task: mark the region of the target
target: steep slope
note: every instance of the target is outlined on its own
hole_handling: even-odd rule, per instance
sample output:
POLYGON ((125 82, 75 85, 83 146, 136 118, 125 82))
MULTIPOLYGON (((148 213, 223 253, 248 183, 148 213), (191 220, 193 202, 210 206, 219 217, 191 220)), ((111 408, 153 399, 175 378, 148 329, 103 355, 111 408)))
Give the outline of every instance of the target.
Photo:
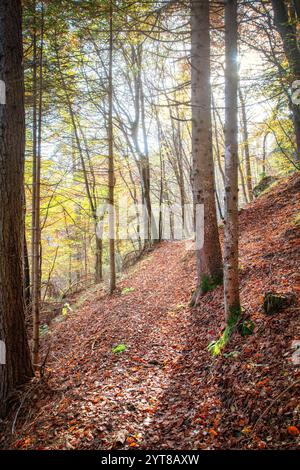
POLYGON ((299 292, 299 225, 295 222, 299 211, 300 176, 294 175, 251 204, 240 216, 241 234, 241 249, 240 264, 242 305, 255 323, 255 333, 246 339, 236 334, 226 348, 224 355, 214 359, 207 350, 208 343, 218 335, 223 325, 223 297, 222 286, 204 296, 198 309, 188 307, 191 293, 195 283, 195 270, 193 254, 187 250, 184 242, 165 242, 136 266, 121 283, 120 291, 111 297, 101 293, 66 321, 52 327, 44 345, 44 352, 51 345, 46 371, 47 381, 35 382, 29 390, 18 413, 14 412, 16 434, 10 444, 3 435, 2 447, 34 449, 74 449, 142 448, 155 449, 271 448, 297 448, 299 441, 297 430, 300 423, 299 396, 300 368, 291 361, 293 340, 300 339, 299 307, 292 306, 269 318, 261 310, 263 294, 270 290, 299 292), (111 348, 119 344, 126 344, 126 352, 114 354, 111 348))

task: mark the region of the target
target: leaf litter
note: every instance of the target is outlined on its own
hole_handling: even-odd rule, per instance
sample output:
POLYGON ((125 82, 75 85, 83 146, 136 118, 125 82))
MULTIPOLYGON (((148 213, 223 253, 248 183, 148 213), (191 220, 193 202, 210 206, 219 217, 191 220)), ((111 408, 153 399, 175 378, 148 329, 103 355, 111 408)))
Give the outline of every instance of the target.
POLYGON ((222 286, 206 294, 196 309, 189 306, 192 290, 196 282, 194 253, 186 250, 185 242, 163 242, 137 265, 120 281, 119 292, 112 296, 103 293, 85 302, 75 316, 51 326, 51 334, 43 338, 43 354, 50 348, 44 379, 24 401, 17 417, 15 408, 7 420, 1 422, 0 447, 14 449, 237 449, 292 449, 300 447, 300 368, 291 359, 293 352, 292 343, 300 339, 299 307, 294 305, 272 316, 263 315, 262 305, 264 293, 268 291, 300 293, 299 260, 300 256, 299 227, 294 221, 299 211, 300 177, 297 173, 249 205, 240 215, 240 272, 242 305, 256 328, 246 339, 235 333, 221 356, 212 357, 207 348, 208 344, 219 335, 224 323, 222 286), (120 347, 122 354, 112 352, 120 347))

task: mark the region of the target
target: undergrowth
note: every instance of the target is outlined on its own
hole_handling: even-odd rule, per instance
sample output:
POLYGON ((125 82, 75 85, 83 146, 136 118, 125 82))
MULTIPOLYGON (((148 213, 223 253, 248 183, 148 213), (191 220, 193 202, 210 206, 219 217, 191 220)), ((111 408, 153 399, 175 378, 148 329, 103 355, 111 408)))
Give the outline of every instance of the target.
POLYGON ((229 317, 227 321, 227 325, 222 332, 218 340, 214 340, 208 345, 208 349, 212 354, 214 356, 218 356, 229 342, 232 335, 237 329, 241 335, 241 336, 246 337, 252 334, 255 326, 251 319, 246 319, 242 322, 242 314, 243 310, 241 306, 231 308, 231 312, 229 317))

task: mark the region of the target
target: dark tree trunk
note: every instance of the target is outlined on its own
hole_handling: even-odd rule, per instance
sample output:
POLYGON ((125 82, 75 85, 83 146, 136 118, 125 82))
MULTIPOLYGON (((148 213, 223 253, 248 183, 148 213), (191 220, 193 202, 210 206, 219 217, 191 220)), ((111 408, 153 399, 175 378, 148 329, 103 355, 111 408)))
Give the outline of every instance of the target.
MULTIPOLYGON (((274 13, 274 20, 275 26, 279 33, 282 39, 284 49, 289 65, 292 77, 292 82, 300 79, 300 50, 297 38, 297 27, 289 19, 287 7, 284 0, 272 0, 272 4, 274 13)), ((300 162, 300 106, 294 103, 290 103, 291 111, 292 111, 296 142, 296 149, 295 162, 299 164, 300 162)), ((294 3, 297 16, 299 15, 299 2, 295 1, 294 3)))
POLYGON ((0 104, 0 340, 4 342, 6 347, 6 363, 0 366, 0 412, 3 416, 7 410, 7 399, 11 391, 31 378, 33 374, 25 327, 24 314, 23 269, 22 265, 24 236, 24 157, 25 135, 24 96, 24 82, 22 64, 22 13, 20 0, 1 0, 0 5, 0 78, 6 85, 6 104, 0 104))

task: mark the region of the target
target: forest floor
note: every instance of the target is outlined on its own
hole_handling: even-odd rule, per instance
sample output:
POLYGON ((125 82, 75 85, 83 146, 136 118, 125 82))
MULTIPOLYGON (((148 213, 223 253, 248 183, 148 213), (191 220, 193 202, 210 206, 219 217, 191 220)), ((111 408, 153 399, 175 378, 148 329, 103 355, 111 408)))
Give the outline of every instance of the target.
POLYGON ((111 297, 102 291, 85 301, 78 312, 71 315, 64 322, 53 324, 44 339, 43 352, 51 345, 43 380, 35 379, 24 394, 19 407, 15 407, 9 419, 2 423, 3 436, 0 442, 1 448, 22 449, 230 449, 294 449, 300 447, 300 366, 293 363, 293 341, 300 340, 300 323, 299 306, 295 305, 268 317, 262 312, 263 294, 270 291, 300 293, 300 244, 299 207, 300 177, 298 173, 279 184, 244 209, 240 216, 240 272, 242 305, 255 324, 254 334, 244 339, 236 332, 221 356, 214 357, 206 350, 210 341, 217 338, 224 325, 223 294, 221 286, 205 295, 197 308, 190 308, 191 292, 196 282, 193 252, 187 250, 184 242, 163 242, 122 277, 118 292, 111 297), (112 348, 120 344, 126 345, 126 352, 113 353, 112 348))

